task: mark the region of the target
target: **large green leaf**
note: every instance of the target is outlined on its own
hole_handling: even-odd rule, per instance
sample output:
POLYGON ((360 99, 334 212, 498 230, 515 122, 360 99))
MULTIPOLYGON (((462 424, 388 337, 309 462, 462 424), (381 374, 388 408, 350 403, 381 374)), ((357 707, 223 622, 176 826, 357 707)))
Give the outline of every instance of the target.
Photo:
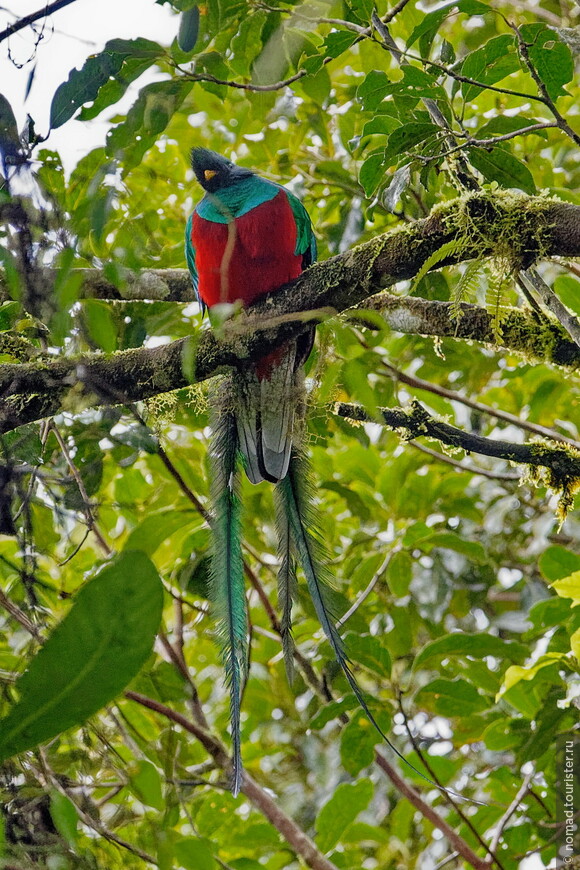
POLYGON ((365 110, 374 112, 387 94, 391 85, 391 81, 383 71, 371 70, 367 75, 357 90, 357 97, 362 103, 365 110))
POLYGON ((420 23, 413 30, 407 42, 409 49, 418 39, 420 43, 420 50, 423 55, 428 54, 432 42, 441 24, 450 14, 460 12, 470 15, 480 15, 489 11, 489 7, 478 0, 451 0, 435 10, 424 15, 420 23))
POLYGON ((169 123, 173 115, 192 88, 192 82, 185 80, 171 80, 152 83, 142 88, 136 101, 129 111, 125 121, 111 130, 107 140, 107 154, 123 158, 125 172, 137 166, 146 152, 169 123))
POLYGON ((502 147, 495 147, 490 150, 479 148, 470 148, 469 155, 470 163, 484 176, 487 181, 496 181, 501 186, 507 188, 518 188, 531 195, 535 193, 536 189, 533 177, 527 166, 515 157, 506 149, 502 147))
POLYGON ((535 23, 522 26, 520 33, 528 46, 527 50, 531 62, 534 66, 550 97, 554 99, 568 93, 563 86, 572 80, 574 73, 574 63, 570 48, 563 42, 555 30, 542 23, 535 23))
POLYGON ((419 690, 415 699, 416 703, 437 714, 450 717, 467 716, 487 709, 488 703, 472 684, 463 679, 451 680, 440 678, 434 680, 419 690))
POLYGON ((63 731, 81 724, 119 694, 138 672, 150 654, 161 617, 163 596, 161 581, 154 566, 141 551, 129 551, 118 556, 79 592, 69 613, 56 627, 14 687, 20 697, 0 723, 0 761, 49 740, 63 731))
POLYGON ((354 784, 344 783, 338 786, 332 797, 321 809, 316 819, 317 843, 322 852, 327 852, 337 844, 348 825, 352 823, 360 812, 367 806, 373 795, 373 786, 369 779, 364 779, 354 784))
MULTIPOLYGON (((513 36, 505 34, 489 40, 484 46, 472 52, 465 58, 461 70, 462 76, 487 84, 494 84, 520 69, 520 62, 515 47, 515 41, 513 36)), ((483 89, 473 85, 464 83, 462 87, 464 99, 468 101, 473 99, 483 92, 483 89)))
POLYGON ((391 669, 391 660, 389 652, 381 643, 378 637, 367 635, 360 635, 350 631, 345 637, 346 645, 349 659, 354 662, 361 665, 382 677, 389 677, 391 669))
POLYGON ((416 657, 413 667, 417 668, 432 658, 440 658, 454 656, 465 656, 475 658, 483 658, 487 656, 492 656, 502 659, 506 658, 513 662, 518 663, 524 662, 529 654, 528 647, 515 641, 507 641, 495 636, 487 634, 467 634, 458 632, 446 635, 427 644, 416 657))
MULTIPOLYGON (((69 74, 69 78, 58 87, 53 97, 50 113, 50 125, 53 130, 68 121, 84 103, 95 100, 101 88, 113 78, 124 79, 120 74, 125 58, 142 58, 142 71, 152 64, 164 51, 157 43, 141 38, 133 40, 115 39, 107 42, 103 51, 88 58, 81 70, 73 69, 69 74)), ((125 88, 120 88, 116 100, 123 94, 125 88)))
POLYGON ((566 577, 575 572, 580 571, 580 555, 560 545, 553 545, 546 548, 539 558, 538 563, 541 574, 547 581, 552 582, 566 577))

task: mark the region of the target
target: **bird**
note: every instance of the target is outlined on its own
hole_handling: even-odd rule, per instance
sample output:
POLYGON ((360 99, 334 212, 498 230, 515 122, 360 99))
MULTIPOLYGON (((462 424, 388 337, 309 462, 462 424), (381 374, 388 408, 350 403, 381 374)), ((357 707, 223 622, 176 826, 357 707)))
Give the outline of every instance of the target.
MULTIPOLYGON (((212 151, 199 147, 191 151, 192 168, 205 193, 189 219, 186 232, 186 257, 198 299, 204 309, 239 302, 246 306, 295 278, 316 259, 317 247, 309 215, 299 199, 284 187, 264 178, 212 151)), ((287 342, 238 375, 237 381, 236 423, 247 476, 254 485, 265 479, 275 484, 286 475, 290 459, 297 401, 300 394, 301 368, 312 347, 315 330, 311 327, 297 339, 287 342)))
MULTIPOLYGON (((230 694, 230 727, 233 751, 231 789, 235 797, 244 785, 241 752, 241 697, 248 670, 248 626, 241 538, 240 463, 252 485, 267 481, 275 485, 276 525, 279 545, 278 599, 281 610, 280 629, 286 672, 291 683, 293 674, 292 606, 297 596, 297 563, 302 570, 318 619, 352 692, 372 725, 394 752, 422 777, 430 781, 401 755, 378 724, 353 673, 332 606, 331 585, 328 558, 317 521, 314 492, 308 460, 301 444, 299 418, 303 410, 302 389, 303 365, 313 346, 314 326, 310 326, 296 339, 288 340, 256 362, 245 365, 224 378, 210 398, 212 435, 210 447, 212 551, 210 577, 210 592, 218 622, 218 639, 230 694)), ((211 150, 198 146, 191 150, 191 168, 205 193, 186 223, 185 254, 195 292, 202 310, 238 303, 247 306, 295 278, 316 260, 317 248, 311 220, 300 200, 285 188, 211 150)))
MULTIPOLYGON (((265 481, 278 484, 289 476, 293 480, 298 472, 291 462, 299 428, 297 419, 302 395, 302 366, 312 349, 315 327, 309 327, 298 338, 286 342, 267 355, 224 379, 212 397, 212 442, 210 449, 213 550, 211 562, 211 594, 218 619, 223 660, 230 691, 230 715, 233 750, 232 790, 235 796, 241 787, 240 707, 242 687, 247 674, 247 617, 241 547, 241 525, 238 470, 240 456, 247 477, 253 485, 265 481)), ((317 259, 317 247, 310 217, 299 199, 286 188, 206 148, 196 147, 191 150, 191 168, 204 193, 186 224, 185 255, 196 295, 203 311, 222 305, 240 303, 245 307, 296 277, 317 259)), ((288 673, 292 670, 291 609, 296 586, 287 513, 278 498, 277 510, 280 544, 279 598, 282 602, 282 636, 288 673)))

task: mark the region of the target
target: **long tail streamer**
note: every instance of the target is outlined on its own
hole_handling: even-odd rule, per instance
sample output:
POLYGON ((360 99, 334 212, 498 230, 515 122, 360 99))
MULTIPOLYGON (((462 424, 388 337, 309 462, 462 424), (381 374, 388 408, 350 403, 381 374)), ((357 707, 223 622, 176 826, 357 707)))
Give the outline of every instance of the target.
POLYGON ((288 682, 292 685, 294 674, 294 642, 292 634, 292 606, 297 597, 297 584, 293 537, 289 513, 286 509, 286 502, 282 495, 280 483, 275 490, 276 522, 278 538, 278 554, 280 565, 278 573, 278 603, 282 614, 280 624, 283 654, 288 682))
MULTIPOLYGON (((313 492, 308 464, 304 457, 293 452, 287 476, 277 484, 278 497, 283 505, 289 524, 294 546, 307 583, 318 618, 340 666, 361 708, 374 728, 397 757, 422 778, 443 792, 463 798, 461 794, 440 785, 429 778, 404 757, 380 727, 369 707, 351 669, 343 640, 338 631, 328 603, 330 574, 325 565, 325 554, 323 545, 317 533, 313 504, 313 492)), ((481 802, 470 798, 471 802, 486 805, 481 802)))
POLYGON ((213 433, 210 453, 212 466, 213 548, 211 590, 219 626, 218 631, 227 682, 230 689, 230 716, 233 752, 232 792, 236 797, 241 787, 243 774, 241 756, 240 717, 241 694, 247 671, 248 652, 247 629, 247 617, 241 545, 241 513, 237 476, 238 454, 238 437, 235 417, 231 410, 217 411, 212 429, 213 433))

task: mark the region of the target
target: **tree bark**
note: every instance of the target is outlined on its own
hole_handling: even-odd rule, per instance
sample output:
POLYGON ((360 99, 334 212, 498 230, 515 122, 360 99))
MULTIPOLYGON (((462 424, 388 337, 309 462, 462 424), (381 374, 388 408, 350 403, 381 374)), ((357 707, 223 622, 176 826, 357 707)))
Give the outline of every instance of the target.
MULTIPOLYGON (((448 255, 433 262, 432 268, 496 254, 501 250, 506 257, 506 235, 510 239, 513 268, 526 268, 540 256, 580 257, 580 207, 553 200, 513 194, 493 195, 473 194, 436 208, 429 217, 385 234, 340 255, 314 265, 290 284, 261 300, 222 326, 219 337, 209 331, 156 348, 141 348, 110 355, 94 354, 73 358, 0 365, 0 433, 66 409, 74 413, 90 406, 135 402, 203 380, 228 369, 253 362, 305 329, 306 324, 359 305, 385 288, 415 276, 435 253, 445 249, 448 255)), ((471 305, 462 305, 463 317, 457 321, 451 317, 450 304, 382 294, 371 305, 382 310, 387 324, 397 331, 419 334, 445 335, 508 347, 531 358, 576 368, 580 365, 580 351, 556 322, 537 323, 528 313, 510 309, 502 322, 502 337, 494 336, 491 317, 485 310, 471 305)), ((175 272, 175 294, 184 297, 185 272, 175 272)))

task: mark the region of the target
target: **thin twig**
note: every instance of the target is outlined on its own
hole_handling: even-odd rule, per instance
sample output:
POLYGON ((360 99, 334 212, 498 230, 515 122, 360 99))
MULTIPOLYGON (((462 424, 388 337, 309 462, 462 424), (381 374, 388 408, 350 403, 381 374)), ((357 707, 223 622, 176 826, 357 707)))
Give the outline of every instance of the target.
POLYGON ((465 137, 465 141, 455 144, 446 151, 437 153, 436 155, 428 156, 417 155, 417 158, 424 163, 428 163, 451 155, 468 147, 473 147, 490 148, 501 142, 506 141, 541 130, 548 129, 557 129, 561 126, 555 122, 553 123, 548 122, 544 123, 540 123, 516 130, 496 137, 485 139, 480 139, 472 138, 469 134, 454 132, 455 136, 465 137))
POLYGON ((567 444, 575 449, 580 450, 580 442, 565 436, 552 429, 522 419, 510 413, 470 399, 457 392, 414 376, 409 375, 401 370, 383 360, 382 367, 389 371, 396 381, 459 403, 474 410, 513 425, 521 429, 551 440, 567 444))
MULTIPOLYGON (((242 791, 279 832, 288 844, 302 859, 311 870, 337 870, 336 866, 325 857, 305 833, 253 779, 245 770, 243 776, 242 791)), ((231 767, 231 761, 223 745, 214 735, 162 703, 132 691, 126 691, 125 696, 147 708, 156 712, 179 725, 189 733, 196 737, 220 767, 229 774, 231 767)))
POLYGON ((37 775, 40 779, 45 781, 45 786, 49 784, 72 802, 81 821, 104 838, 135 855, 147 863, 158 866, 158 860, 136 846, 119 837, 107 828, 99 818, 95 818, 81 807, 77 801, 74 792, 66 788, 60 779, 52 770, 48 762, 45 750, 42 747, 38 750, 42 768, 42 776, 38 770, 37 775))
POLYGON ((39 639, 39 630, 18 605, 11 601, 5 593, 0 588, 0 607, 4 608, 18 623, 36 639, 39 639))
MULTIPOLYGON (((422 751, 410 727, 407 715, 402 702, 402 694, 399 690, 397 699, 400 714, 402 715, 406 732, 413 747, 418 757, 432 778, 440 788, 444 788, 436 772, 430 763, 428 758, 422 751)), ((495 849, 488 846, 471 820, 464 812, 462 808, 454 798, 452 793, 448 792, 447 795, 448 800, 463 822, 466 825, 482 847, 486 850, 488 859, 495 862, 499 870, 505 870, 495 853, 495 849)))
POLYGON ((209 725, 206 718, 201 704, 197 687, 190 673, 184 658, 179 652, 179 649, 171 644, 164 632, 160 632, 158 636, 160 641, 170 658, 189 686, 191 691, 190 705, 192 714, 194 718, 202 728, 209 731, 209 725))
POLYGON ((489 847, 490 853, 495 854, 499 845, 504 829, 512 816, 518 808, 522 800, 528 791, 531 782, 536 771, 532 771, 526 775, 522 784, 512 802, 508 807, 503 815, 498 822, 494 832, 494 835, 489 847))
POLYGON ((25 16, 19 19, 0 32, 0 43, 8 38, 13 34, 23 29, 36 21, 49 15, 75 2, 75 0, 54 0, 56 2, 48 3, 41 9, 35 12, 25 16))
POLYGON ((435 450, 434 450, 413 440, 408 442, 412 447, 421 452, 432 457, 438 461, 442 462, 463 472, 481 476, 491 480, 508 481, 512 481, 516 482, 520 480, 520 475, 516 473, 511 473, 493 472, 471 465, 467 465, 435 450))
POLYGON ((54 434, 67 464, 76 483, 83 503, 83 512, 85 516, 88 528, 92 531, 105 555, 111 555, 112 550, 106 541, 97 524, 91 508, 91 504, 82 478, 78 469, 73 461, 67 446, 59 430, 54 421, 50 421, 49 425, 50 429, 54 434))
MULTIPOLYGON (((167 470, 178 484, 181 490, 194 506, 199 513, 209 524, 211 519, 209 511, 204 506, 185 481, 181 474, 170 459, 162 446, 159 442, 157 445, 157 455, 167 470)), ((145 425, 142 419, 141 422, 145 425)))
POLYGON ((502 15, 502 18, 515 33, 517 37, 520 54, 542 96, 542 100, 549 109, 556 120, 558 126, 564 132, 574 141, 576 145, 580 145, 580 135, 576 134, 565 119, 558 110, 545 85, 538 73, 529 55, 528 49, 528 45, 523 38, 520 29, 502 15))
POLYGON ((344 624, 358 609, 371 593, 387 569, 389 564, 395 553, 399 551, 400 547, 396 547, 389 552, 369 582, 367 586, 360 594, 352 605, 340 619, 335 624, 337 629, 340 629, 344 624))

